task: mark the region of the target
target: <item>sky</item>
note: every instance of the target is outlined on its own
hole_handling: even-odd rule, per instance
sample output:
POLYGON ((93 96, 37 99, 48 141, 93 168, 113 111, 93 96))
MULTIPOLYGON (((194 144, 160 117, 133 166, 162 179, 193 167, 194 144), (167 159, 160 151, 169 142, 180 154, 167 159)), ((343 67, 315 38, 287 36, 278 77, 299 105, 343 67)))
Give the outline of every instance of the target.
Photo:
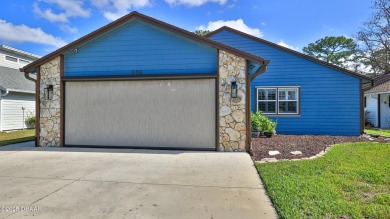
POLYGON ((0 43, 35 54, 43 56, 103 26, 132 11, 136 11, 190 31, 194 31, 199 29, 214 30, 225 25, 278 44, 300 51, 304 46, 326 36, 343 36, 352 37, 362 26, 363 22, 369 18, 373 11, 371 10, 372 0, 251 0, 0 0, 0 43))

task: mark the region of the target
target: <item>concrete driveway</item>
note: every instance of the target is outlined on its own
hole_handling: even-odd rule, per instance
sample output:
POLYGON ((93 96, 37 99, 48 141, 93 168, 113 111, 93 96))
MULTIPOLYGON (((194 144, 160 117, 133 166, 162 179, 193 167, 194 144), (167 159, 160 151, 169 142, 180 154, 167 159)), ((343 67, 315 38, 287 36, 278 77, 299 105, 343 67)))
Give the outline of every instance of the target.
POLYGON ((218 219, 237 218, 277 218, 248 154, 244 153, 196 152, 172 151, 60 148, 32 148, 32 142, 0 148, 0 218, 18 218, 28 216, 42 218, 210 218, 218 219))

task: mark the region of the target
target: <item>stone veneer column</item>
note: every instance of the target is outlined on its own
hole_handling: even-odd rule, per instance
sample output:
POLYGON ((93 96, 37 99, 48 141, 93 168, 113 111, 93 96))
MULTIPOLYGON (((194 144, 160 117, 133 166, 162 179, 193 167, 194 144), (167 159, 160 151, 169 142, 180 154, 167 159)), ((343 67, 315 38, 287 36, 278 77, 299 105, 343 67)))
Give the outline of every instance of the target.
POLYGON ((219 52, 219 146, 218 151, 246 151, 247 138, 246 135, 247 131, 246 124, 246 61, 245 59, 221 50, 219 52), (231 82, 236 80, 238 89, 238 97, 233 99, 231 96, 231 82))
POLYGON ((58 57, 40 66, 40 92, 39 96, 40 100, 40 129, 39 146, 60 146, 60 57, 58 57), (53 85, 53 96, 52 100, 46 100, 44 96, 44 90, 48 85, 53 85))

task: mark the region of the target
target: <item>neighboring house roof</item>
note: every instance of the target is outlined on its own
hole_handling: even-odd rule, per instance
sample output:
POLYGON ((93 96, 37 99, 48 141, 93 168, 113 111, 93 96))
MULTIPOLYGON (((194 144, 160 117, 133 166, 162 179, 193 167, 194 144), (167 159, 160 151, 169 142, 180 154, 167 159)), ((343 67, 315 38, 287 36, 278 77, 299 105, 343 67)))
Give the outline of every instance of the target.
POLYGON ((296 51, 279 45, 263 39, 250 35, 232 28, 225 26, 222 27, 206 35, 206 37, 210 37, 219 33, 225 30, 225 31, 229 31, 244 37, 258 42, 269 46, 286 52, 311 61, 336 70, 341 72, 358 78, 363 79, 370 81, 372 81, 372 79, 364 75, 348 70, 332 64, 323 61, 296 51))
POLYGON ((383 74, 385 75, 381 75, 373 79, 373 83, 372 86, 367 87, 363 90, 365 90, 365 93, 373 93, 386 92, 390 92, 390 74, 383 74))
POLYGON ((0 66, 0 89, 6 91, 11 91, 27 93, 35 93, 35 84, 33 81, 27 80, 24 76, 19 70, 6 67, 0 66))
POLYGON ((0 45, 0 49, 6 51, 17 54, 23 56, 28 57, 32 59, 36 60, 42 57, 31 53, 20 50, 9 46, 4 45, 0 45))
POLYGON ((390 92, 390 82, 385 82, 385 83, 378 85, 374 87, 370 88, 369 89, 364 92, 366 93, 377 93, 386 92, 390 92))
POLYGON ((35 69, 35 67, 39 66, 62 54, 75 49, 79 46, 114 29, 115 28, 133 19, 138 19, 151 24, 167 30, 185 37, 210 46, 214 48, 222 50, 255 62, 264 65, 268 65, 269 61, 257 56, 234 48, 226 45, 201 36, 161 21, 134 11, 128 14, 89 34, 47 55, 35 61, 20 69, 20 71, 26 72, 30 72, 35 69))

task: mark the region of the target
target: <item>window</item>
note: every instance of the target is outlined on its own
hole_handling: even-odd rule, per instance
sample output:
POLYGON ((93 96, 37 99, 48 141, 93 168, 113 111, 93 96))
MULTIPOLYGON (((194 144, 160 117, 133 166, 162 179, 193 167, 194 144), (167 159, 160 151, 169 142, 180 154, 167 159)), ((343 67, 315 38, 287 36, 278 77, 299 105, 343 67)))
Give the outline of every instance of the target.
POLYGON ((19 60, 16 58, 11 56, 7 56, 6 54, 5 59, 6 60, 14 62, 17 62, 19 60))
POLYGON ((19 63, 24 64, 28 64, 31 62, 23 59, 19 59, 19 63))
POLYGON ((259 87, 258 92, 258 110, 262 111, 264 113, 272 114, 276 114, 276 104, 277 100, 276 99, 276 95, 277 89, 275 88, 268 88, 260 89, 259 87))
POLYGON ((257 90, 257 111, 261 111, 265 114, 290 115, 299 114, 299 87, 278 87, 266 88, 258 87, 257 90))

